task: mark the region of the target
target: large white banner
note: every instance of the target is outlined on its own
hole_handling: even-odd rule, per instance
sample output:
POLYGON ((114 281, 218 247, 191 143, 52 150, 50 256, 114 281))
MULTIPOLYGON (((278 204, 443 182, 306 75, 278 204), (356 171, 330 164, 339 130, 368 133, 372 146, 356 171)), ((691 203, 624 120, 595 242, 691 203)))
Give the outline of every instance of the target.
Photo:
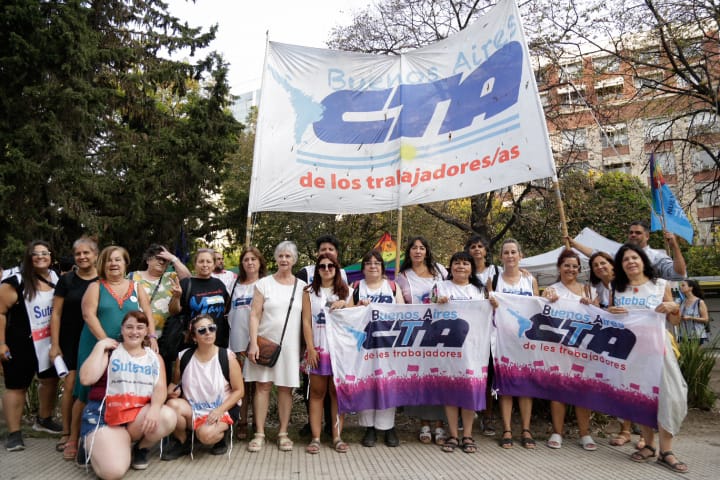
POLYGON ((539 99, 518 10, 513 0, 501 2, 470 27, 439 43, 398 56, 383 56, 323 50, 270 42, 267 50, 255 144, 249 211, 282 211, 336 213, 366 213, 394 209, 401 206, 469 196, 526 181, 555 175, 543 111, 539 99))
POLYGON ((576 301, 560 299, 552 304, 541 298, 496 293, 500 305, 494 314, 498 337, 494 354, 495 385, 501 395, 525 396, 555 400, 632 420, 644 425, 657 426, 658 397, 665 345, 664 316, 651 310, 635 310, 623 315, 613 315, 596 307, 583 305, 576 301))
POLYGON ((444 304, 421 304, 405 305, 373 303, 368 306, 336 310, 327 315, 327 334, 340 412, 348 412, 408 405, 452 405, 475 410, 484 410, 488 360, 490 355, 490 338, 492 310, 487 300, 477 301, 451 302, 444 304))

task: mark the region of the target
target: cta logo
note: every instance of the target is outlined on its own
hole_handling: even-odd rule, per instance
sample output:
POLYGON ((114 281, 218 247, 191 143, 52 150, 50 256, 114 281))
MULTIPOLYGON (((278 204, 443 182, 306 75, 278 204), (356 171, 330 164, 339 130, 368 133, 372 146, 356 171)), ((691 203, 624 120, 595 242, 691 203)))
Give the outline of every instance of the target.
POLYGON ((404 137, 412 138, 444 135, 470 126, 478 117, 487 120, 516 105, 521 85, 522 67, 522 48, 519 42, 509 42, 494 53, 484 62, 468 74, 462 73, 428 83, 416 84, 402 84, 393 88, 360 91, 348 90, 337 91, 324 98, 321 103, 324 110, 322 119, 313 123, 314 134, 323 142, 335 144, 378 144, 404 137), (438 127, 433 118, 438 115, 443 115, 438 127))

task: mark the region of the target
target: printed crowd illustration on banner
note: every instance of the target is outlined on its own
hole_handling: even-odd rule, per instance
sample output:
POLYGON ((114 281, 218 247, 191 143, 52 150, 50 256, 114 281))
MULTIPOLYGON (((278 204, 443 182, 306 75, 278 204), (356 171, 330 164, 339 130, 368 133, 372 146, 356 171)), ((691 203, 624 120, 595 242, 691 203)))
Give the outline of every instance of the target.
POLYGON ((554 400, 631 420, 643 425, 657 426, 658 397, 664 350, 664 317, 651 310, 637 310, 624 315, 613 315, 593 306, 586 306, 576 301, 562 299, 552 303, 540 298, 501 294, 496 294, 499 304, 495 314, 497 333, 497 347, 494 353, 496 386, 500 395, 524 396, 554 400))
POLYGON ((366 307, 342 309, 328 313, 327 334, 340 412, 348 412, 408 405, 452 405, 479 411, 485 409, 485 392, 487 381, 487 365, 490 352, 490 331, 492 310, 488 300, 455 302, 441 305, 405 305, 374 303, 366 307))
POLYGON ((516 5, 510 0, 501 2, 473 25, 443 41, 399 56, 382 56, 317 49, 269 42, 258 117, 249 211, 285 211, 331 213, 367 213, 393 209, 401 206, 469 196, 529 180, 554 176, 554 167, 545 122, 516 5))

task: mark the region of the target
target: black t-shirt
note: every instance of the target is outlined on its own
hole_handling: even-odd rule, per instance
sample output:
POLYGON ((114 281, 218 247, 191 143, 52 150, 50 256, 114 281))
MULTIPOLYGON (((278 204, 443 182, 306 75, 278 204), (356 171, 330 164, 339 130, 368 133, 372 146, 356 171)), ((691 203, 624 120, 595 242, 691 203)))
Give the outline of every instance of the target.
POLYGON ((207 279, 193 277, 181 280, 180 284, 183 291, 181 299, 182 305, 182 313, 191 319, 200 314, 206 314, 211 316, 214 320, 218 328, 216 339, 216 345, 228 348, 229 336, 229 328, 226 316, 226 306, 229 300, 229 296, 223 282, 217 278, 211 277, 207 279))

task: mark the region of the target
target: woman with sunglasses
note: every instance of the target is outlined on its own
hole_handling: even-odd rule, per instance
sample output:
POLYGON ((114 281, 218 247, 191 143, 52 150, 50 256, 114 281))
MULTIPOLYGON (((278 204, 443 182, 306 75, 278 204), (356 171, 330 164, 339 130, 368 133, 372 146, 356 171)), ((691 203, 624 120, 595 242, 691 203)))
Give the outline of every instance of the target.
POLYGON ((152 317, 155 324, 156 332, 159 336, 166 320, 169 315, 169 305, 173 296, 179 297, 181 293, 179 281, 191 276, 190 271, 177 257, 169 252, 164 246, 157 244, 151 244, 143 254, 143 260, 147 266, 146 270, 131 272, 128 276, 135 282, 143 287, 149 299, 152 310, 152 317), (171 264, 174 271, 166 272, 171 264))
POLYGON ((36 374, 39 380, 39 413, 33 429, 56 434, 62 433, 62 427, 51 419, 57 392, 58 377, 50 361, 49 352, 51 347, 50 334, 50 323, 54 290, 58 277, 50 267, 53 259, 50 246, 46 241, 35 240, 27 246, 23 259, 21 272, 8 277, 0 286, 0 360, 3 364, 5 389, 3 396, 3 408, 8 431, 6 451, 19 451, 25 449, 21 429, 21 423, 27 390, 36 374))
MULTIPOLYGON (((559 274, 559 281, 547 287, 543 293, 543 297, 554 303, 560 298, 572 300, 585 304, 599 305, 599 298, 594 288, 578 281, 578 276, 581 271, 581 264, 579 255, 572 250, 565 249, 560 254, 557 261, 557 266, 559 274)), ((558 449, 562 447, 566 406, 563 402, 551 401, 551 412, 553 432, 546 444, 549 448, 558 449)), ((590 417, 591 411, 587 408, 575 405, 575 410, 580 436, 580 444, 585 451, 597 451, 597 446, 590 434, 590 417)))
POLYGON ((233 351, 216 346, 217 326, 210 315, 202 314, 193 318, 190 324, 189 339, 194 345, 190 359, 185 365, 181 365, 188 350, 180 352, 174 368, 173 380, 168 387, 168 405, 176 412, 178 420, 170 443, 162 455, 162 460, 173 460, 192 452, 193 436, 203 445, 212 445, 211 454, 222 455, 228 450, 224 434, 237 419, 238 410, 237 405, 242 398, 244 391, 242 372, 233 351), (227 355, 228 372, 227 379, 218 355, 227 355))
POLYGON ((351 302, 349 286, 342 279, 339 265, 334 254, 321 254, 317 260, 312 283, 304 289, 302 314, 303 326, 303 333, 306 344, 306 363, 305 367, 310 379, 309 418, 312 435, 311 441, 306 448, 307 453, 319 454, 324 398, 329 393, 331 402, 331 418, 336 419, 332 427, 333 446, 338 453, 346 453, 350 447, 341 438, 344 416, 338 416, 338 408, 326 331, 327 312, 348 306, 351 302))
POLYGON ((175 412, 163 404, 167 394, 165 371, 161 357, 149 347, 149 319, 142 311, 130 311, 121 320, 121 342, 107 336, 96 343, 90 355, 80 368, 79 377, 82 384, 90 387, 88 402, 83 412, 81 432, 84 439, 85 451, 92 467, 98 477, 104 479, 122 478, 131 465, 136 470, 147 469, 149 449, 172 431, 177 421, 175 412))

